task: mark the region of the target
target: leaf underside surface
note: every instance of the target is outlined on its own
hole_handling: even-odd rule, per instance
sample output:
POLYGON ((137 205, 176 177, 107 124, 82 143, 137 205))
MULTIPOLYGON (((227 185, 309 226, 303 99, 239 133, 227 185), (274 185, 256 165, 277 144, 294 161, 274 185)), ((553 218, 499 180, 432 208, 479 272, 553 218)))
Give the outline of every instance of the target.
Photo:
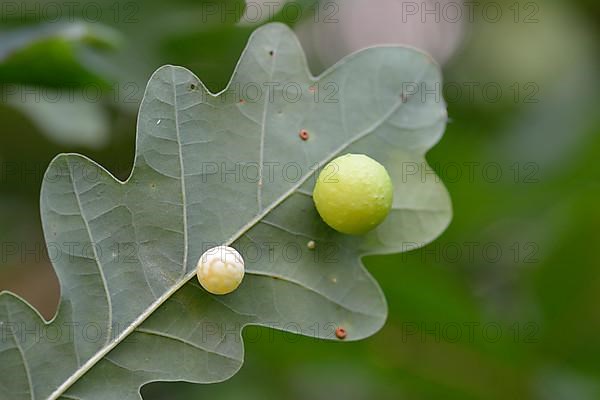
POLYGON ((360 261, 363 255, 395 253, 426 244, 443 232, 452 217, 449 197, 443 185, 427 169, 424 154, 442 137, 447 118, 445 104, 431 96, 423 97, 406 87, 433 87, 441 82, 440 71, 429 56, 412 49, 393 47, 371 48, 349 56, 317 78, 310 75, 302 49, 294 35, 285 25, 269 24, 254 32, 226 91, 210 94, 200 80, 185 68, 164 65, 151 76, 139 111, 134 169, 126 182, 120 182, 100 166, 80 155, 60 155, 50 164, 41 190, 41 214, 48 250, 61 283, 61 300, 56 316, 48 323, 27 302, 8 292, 0 294, 0 399, 140 399, 140 387, 154 381, 221 382, 233 376, 243 363, 242 329, 249 325, 259 325, 324 339, 336 340, 335 329, 342 326, 347 332, 347 340, 358 340, 376 333, 386 321, 387 307, 382 291, 360 261), (343 236, 322 223, 310 197, 319 168, 343 153, 365 153, 386 166, 395 185, 393 210, 383 224, 364 236, 343 236), (213 296, 202 289, 194 278, 196 263, 203 251, 220 243, 234 246, 245 256, 247 274, 238 290, 227 296, 213 296), (298 134, 305 129, 310 139, 302 140, 298 134), (316 242, 315 250, 307 247, 308 241, 316 242))

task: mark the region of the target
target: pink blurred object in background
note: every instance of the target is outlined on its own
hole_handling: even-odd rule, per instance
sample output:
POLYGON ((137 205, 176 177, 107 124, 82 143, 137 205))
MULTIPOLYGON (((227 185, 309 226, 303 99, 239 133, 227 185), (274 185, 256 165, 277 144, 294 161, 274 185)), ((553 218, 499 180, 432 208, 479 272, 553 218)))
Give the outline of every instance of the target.
POLYGON ((313 66, 318 69, 329 67, 346 55, 369 46, 387 44, 406 45, 419 48, 431 54, 438 63, 444 64, 452 57, 462 40, 465 28, 466 10, 461 3, 454 0, 423 0, 419 1, 381 0, 374 2, 362 0, 328 0, 321 3, 318 14, 311 18, 306 19, 295 28, 313 66))

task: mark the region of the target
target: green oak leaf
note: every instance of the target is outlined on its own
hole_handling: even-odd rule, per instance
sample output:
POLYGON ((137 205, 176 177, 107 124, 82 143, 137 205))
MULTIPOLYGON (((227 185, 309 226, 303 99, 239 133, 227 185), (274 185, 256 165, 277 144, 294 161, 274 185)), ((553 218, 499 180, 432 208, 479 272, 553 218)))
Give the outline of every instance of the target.
POLYGON ((407 89, 407 83, 432 87, 441 82, 439 69, 429 57, 412 49, 393 47, 373 48, 354 54, 317 78, 310 75, 303 52, 294 34, 285 25, 273 24, 258 29, 249 41, 227 90, 215 95, 208 92, 198 78, 182 67, 163 66, 150 79, 139 112, 135 163, 130 179, 121 183, 100 166, 79 155, 60 155, 51 163, 42 186, 41 213, 48 248, 61 284, 61 302, 55 318, 47 323, 26 302, 7 292, 0 295, 0 317, 3 339, 0 343, 0 397, 14 399, 140 399, 140 386, 155 381, 219 382, 228 379, 243 365, 242 329, 249 325, 261 325, 318 338, 336 340, 335 329, 342 326, 347 332, 347 340, 359 340, 377 332, 385 322, 388 307, 379 287, 360 262, 362 255, 396 253, 431 241, 444 230, 451 218, 450 196, 434 174, 428 173, 424 153, 441 138, 447 119, 445 104, 432 96, 422 97, 407 89), (321 221, 310 198, 317 171, 331 159, 346 152, 366 153, 386 166, 396 186, 392 214, 377 229, 362 237, 337 234, 321 221), (216 244, 234 245, 245 257, 247 274, 239 289, 228 296, 213 296, 202 290, 194 278, 196 262, 205 249, 216 244), (309 132, 309 140, 300 139, 301 130, 309 132), (316 242, 315 250, 307 247, 308 241, 316 242), (257 99, 257 87, 266 91, 257 99))

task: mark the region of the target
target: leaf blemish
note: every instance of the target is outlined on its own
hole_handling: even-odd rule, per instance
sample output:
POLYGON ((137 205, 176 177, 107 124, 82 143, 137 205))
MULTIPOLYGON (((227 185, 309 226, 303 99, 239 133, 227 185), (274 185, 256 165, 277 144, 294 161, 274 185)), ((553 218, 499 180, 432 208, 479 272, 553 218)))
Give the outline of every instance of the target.
POLYGON ((344 328, 340 327, 338 327, 335 332, 336 337, 341 340, 344 340, 347 336, 347 332, 344 328))
POLYGON ((304 129, 302 129, 299 134, 299 136, 303 141, 307 141, 309 138, 309 132, 304 129))
POLYGON ((274 55, 274 51, 272 49, 270 52, 269 50, 269 55, 272 56, 274 55))
POLYGON ((196 85, 192 83, 190 86, 191 91, 192 90, 195 90, 196 89, 196 85))

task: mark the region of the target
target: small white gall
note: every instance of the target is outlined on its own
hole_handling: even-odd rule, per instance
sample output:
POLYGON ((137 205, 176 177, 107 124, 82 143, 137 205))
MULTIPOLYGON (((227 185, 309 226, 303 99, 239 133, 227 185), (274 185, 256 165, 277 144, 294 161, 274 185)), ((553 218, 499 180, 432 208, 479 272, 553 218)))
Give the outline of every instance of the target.
POLYGON ((242 281, 244 276, 244 260, 240 253, 231 247, 225 246, 217 246, 206 251, 200 258, 197 265, 197 276, 202 287, 212 294, 219 295, 229 294, 238 288, 242 281))

